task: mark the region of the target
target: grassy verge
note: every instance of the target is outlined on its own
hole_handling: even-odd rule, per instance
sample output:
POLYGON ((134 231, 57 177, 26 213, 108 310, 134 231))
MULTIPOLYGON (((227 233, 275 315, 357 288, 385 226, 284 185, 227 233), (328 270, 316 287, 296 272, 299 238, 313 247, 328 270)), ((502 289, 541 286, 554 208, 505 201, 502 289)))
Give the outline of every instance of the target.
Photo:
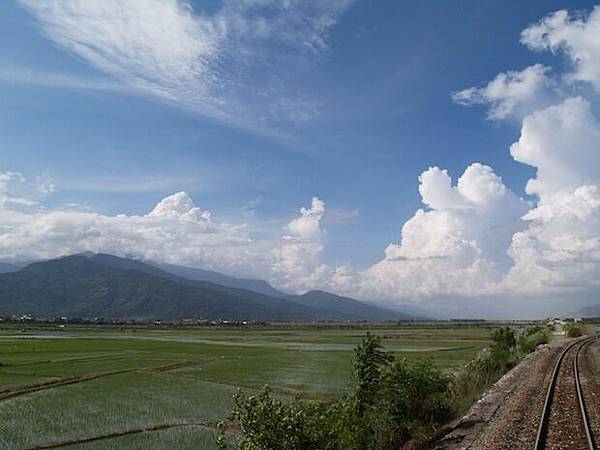
POLYGON ((540 345, 548 342, 552 336, 548 329, 538 326, 532 326, 525 330, 521 336, 516 339, 514 331, 507 327, 496 331, 492 336, 493 340, 492 346, 483 350, 471 361, 456 373, 452 385, 452 396, 455 410, 457 415, 464 413, 478 400, 487 389, 518 363, 523 357, 532 352, 540 345))

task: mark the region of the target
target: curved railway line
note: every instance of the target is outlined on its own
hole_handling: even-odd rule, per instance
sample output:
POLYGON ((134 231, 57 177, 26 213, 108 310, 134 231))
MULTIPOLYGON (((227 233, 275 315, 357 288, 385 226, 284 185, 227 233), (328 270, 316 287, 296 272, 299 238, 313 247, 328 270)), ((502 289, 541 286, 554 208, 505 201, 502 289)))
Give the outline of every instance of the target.
POLYGON ((596 337, 588 337, 576 341, 567 346, 558 357, 550 380, 542 413, 539 424, 535 445, 536 450, 559 448, 597 449, 590 427, 586 406, 580 379, 580 374, 578 362, 579 356, 583 348, 595 341, 596 337))

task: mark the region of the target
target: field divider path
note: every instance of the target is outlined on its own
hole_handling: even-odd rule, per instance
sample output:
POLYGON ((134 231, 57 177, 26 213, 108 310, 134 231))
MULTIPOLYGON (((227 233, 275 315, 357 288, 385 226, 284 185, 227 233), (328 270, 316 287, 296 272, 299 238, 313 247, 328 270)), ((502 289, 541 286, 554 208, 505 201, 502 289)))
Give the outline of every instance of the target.
POLYGON ((132 352, 126 352, 104 355, 89 356, 85 357, 64 358, 45 360, 33 361, 22 363, 9 364, 12 367, 23 367, 36 365, 68 363, 88 362, 107 361, 125 359, 135 356, 147 354, 147 352, 141 351, 134 351, 132 352))
POLYGON ((61 441, 57 441, 25 448, 22 450, 39 450, 64 447, 74 445, 92 442, 148 432, 152 432, 181 427, 191 427, 195 426, 209 428, 217 428, 217 422, 204 422, 194 421, 192 422, 185 422, 167 423, 152 425, 145 427, 131 429, 87 437, 76 439, 61 441))
POLYGON ((90 381, 104 377, 122 374, 139 370, 136 367, 131 369, 122 369, 113 371, 103 372, 80 376, 69 377, 42 383, 38 383, 15 388, 7 389, 0 392, 0 401, 19 396, 39 391, 51 389, 59 387, 83 382, 90 381))
POLYGON ((0 390, 0 401, 19 396, 31 393, 84 382, 91 381, 101 378, 134 372, 145 371, 150 371, 159 372, 177 369, 185 366, 205 362, 207 360, 202 359, 198 360, 186 360, 174 363, 159 366, 139 367, 100 372, 84 375, 63 378, 46 382, 0 390))

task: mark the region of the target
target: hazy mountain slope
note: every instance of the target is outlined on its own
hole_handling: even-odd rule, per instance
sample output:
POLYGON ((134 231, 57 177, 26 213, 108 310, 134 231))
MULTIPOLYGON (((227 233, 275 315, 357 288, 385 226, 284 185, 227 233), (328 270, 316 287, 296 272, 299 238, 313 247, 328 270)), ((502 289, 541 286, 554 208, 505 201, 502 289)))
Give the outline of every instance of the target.
MULTIPOLYGON (((286 298, 285 295, 273 289, 279 295, 275 297, 269 296, 252 290, 226 286, 212 282, 206 281, 199 281, 185 277, 181 277, 167 271, 163 270, 157 266, 136 260, 118 257, 106 254, 96 254, 88 257, 90 260, 101 265, 118 269, 133 270, 145 273, 179 283, 228 294, 268 307, 276 309, 285 309, 292 313, 297 313, 301 315, 311 314, 315 318, 326 320, 351 320, 351 316, 343 311, 336 313, 332 311, 321 311, 314 308, 310 311, 308 306, 302 306, 286 298)), ((237 279, 213 272, 231 280, 237 280, 237 279)), ((196 269, 186 268, 193 271, 196 269)), ((251 280, 259 282, 262 280, 251 280)), ((237 281, 246 281, 241 279, 237 281)), ((269 283, 262 282, 266 285, 269 283)))
POLYGON ((285 295, 264 281, 238 279, 213 272, 177 266, 167 266, 171 271, 166 271, 155 265, 136 260, 105 254, 86 253, 47 261, 35 262, 15 272, 0 274, 0 315, 29 314, 39 317, 54 317, 52 316, 158 319, 202 318, 207 319, 293 321, 323 320, 342 321, 414 319, 413 316, 322 291, 311 291, 299 296, 285 295), (225 280, 230 287, 208 281, 200 281, 191 277, 225 280), (272 296, 251 289, 230 286, 247 286, 276 294, 272 296))
POLYGON ((411 319, 415 316, 373 305, 346 297, 340 296, 320 290, 314 290, 298 296, 287 296, 291 299, 300 304, 318 309, 335 313, 343 313, 351 317, 351 320, 364 320, 375 321, 390 320, 411 319))
POLYGON ((210 282, 228 287, 243 289, 254 291, 268 296, 284 298, 286 294, 274 288, 267 281, 256 279, 251 279, 237 278, 225 275, 218 272, 183 266, 173 265, 168 264, 150 263, 155 265, 161 269, 174 275, 196 281, 201 281, 210 282))
POLYGON ((196 318, 242 320, 313 320, 324 319, 320 312, 286 300, 267 297, 250 291, 228 289, 217 285, 193 283, 178 279, 155 268, 136 261, 104 255, 96 255, 92 257, 74 256, 32 264, 14 273, 0 274, 0 315, 29 313, 38 316, 50 317, 60 315, 75 317, 137 318, 144 319, 160 318, 165 319, 196 318))
POLYGON ((18 267, 12 264, 8 263, 0 262, 0 274, 3 273, 8 273, 13 272, 18 270, 18 267))
MULTIPOLYGON (((255 279, 242 279, 229 276, 216 272, 182 266, 153 263, 158 267, 174 275, 192 280, 212 282, 228 287, 245 289, 261 293, 269 296, 290 299, 299 304, 318 309, 330 320, 389 320, 412 319, 417 316, 406 312, 367 303, 318 290, 310 291, 302 295, 288 295, 274 288, 267 281, 255 279)), ((425 316, 421 313, 420 317, 425 316)))
POLYGON ((600 317, 600 304, 595 304, 597 305, 593 305, 579 309, 574 314, 570 314, 570 316, 577 317, 600 317))
POLYGON ((414 305, 404 304, 398 304, 392 300, 387 301, 373 301, 372 304, 376 306, 398 312, 423 320, 442 320, 450 318, 443 315, 437 312, 433 312, 414 305))

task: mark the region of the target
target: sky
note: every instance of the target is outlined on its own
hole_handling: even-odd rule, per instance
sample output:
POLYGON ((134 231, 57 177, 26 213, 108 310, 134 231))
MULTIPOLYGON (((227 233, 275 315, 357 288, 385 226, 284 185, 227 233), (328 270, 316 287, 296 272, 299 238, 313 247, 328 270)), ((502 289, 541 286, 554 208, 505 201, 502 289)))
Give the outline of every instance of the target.
POLYGON ((532 317, 572 311, 600 300, 600 7, 589 1, 512 1, 222 0, 11 0, 0 3, 0 261, 25 261, 87 251, 102 252, 210 269, 236 276, 263 278, 282 290, 297 292, 318 288, 366 300, 415 306, 450 317, 532 317))

